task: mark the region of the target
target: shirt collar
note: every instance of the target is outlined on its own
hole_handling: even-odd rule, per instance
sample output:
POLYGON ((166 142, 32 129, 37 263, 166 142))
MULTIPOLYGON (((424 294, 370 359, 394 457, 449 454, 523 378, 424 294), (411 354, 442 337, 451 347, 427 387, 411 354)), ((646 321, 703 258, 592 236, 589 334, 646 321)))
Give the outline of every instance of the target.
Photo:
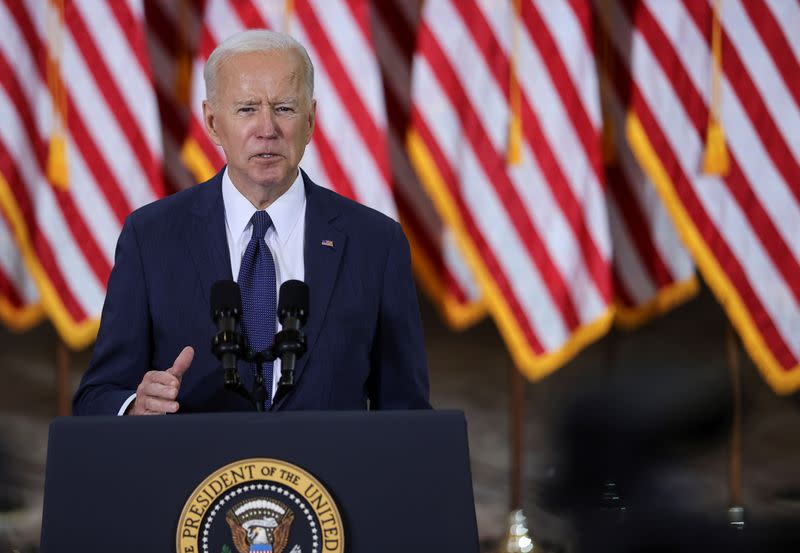
MULTIPOLYGON (((301 213, 305 206, 306 196, 301 172, 298 170, 298 175, 288 190, 273 202, 266 210, 272 221, 274 230, 279 242, 283 244, 287 241, 298 221, 301 213)), ((226 223, 233 237, 238 239, 246 229, 257 208, 233 185, 226 168, 222 178, 222 193, 225 212, 226 223)))

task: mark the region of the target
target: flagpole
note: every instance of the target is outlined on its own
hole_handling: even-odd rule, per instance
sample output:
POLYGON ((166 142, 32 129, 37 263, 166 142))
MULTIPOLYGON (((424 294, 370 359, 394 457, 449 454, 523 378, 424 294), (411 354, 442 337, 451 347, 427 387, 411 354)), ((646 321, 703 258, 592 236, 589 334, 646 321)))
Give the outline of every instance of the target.
POLYGON ((510 509, 506 534, 499 544, 498 553, 534 553, 535 544, 528 531, 526 518, 523 511, 523 496, 524 476, 523 472, 524 452, 524 413, 525 379, 513 364, 509 369, 509 414, 510 462, 510 509))
POLYGON ((726 334, 727 356, 731 385, 733 405, 733 415, 731 425, 728 465, 729 507, 728 512, 729 522, 732 526, 740 530, 744 528, 744 506, 742 488, 742 433, 743 405, 739 345, 737 337, 731 323, 728 323, 726 334))
POLYGON ((510 483, 511 487, 510 500, 510 510, 523 509, 523 440, 524 428, 523 424, 524 410, 524 378, 513 365, 510 369, 510 427, 511 461, 510 483))
POLYGON ((56 344, 56 350, 55 354, 56 360, 56 404, 58 416, 66 416, 70 415, 71 411, 70 405, 71 401, 71 382, 70 375, 71 355, 70 351, 64 341, 59 337, 56 344))

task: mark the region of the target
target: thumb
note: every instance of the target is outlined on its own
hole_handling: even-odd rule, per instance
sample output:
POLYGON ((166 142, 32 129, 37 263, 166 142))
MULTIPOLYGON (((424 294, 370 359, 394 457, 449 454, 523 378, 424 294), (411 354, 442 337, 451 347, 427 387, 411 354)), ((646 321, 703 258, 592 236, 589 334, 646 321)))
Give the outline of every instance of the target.
POLYGON ((180 379, 189 367, 191 365, 194 355, 194 351, 192 347, 186 346, 180 353, 171 367, 166 371, 179 379, 180 379))

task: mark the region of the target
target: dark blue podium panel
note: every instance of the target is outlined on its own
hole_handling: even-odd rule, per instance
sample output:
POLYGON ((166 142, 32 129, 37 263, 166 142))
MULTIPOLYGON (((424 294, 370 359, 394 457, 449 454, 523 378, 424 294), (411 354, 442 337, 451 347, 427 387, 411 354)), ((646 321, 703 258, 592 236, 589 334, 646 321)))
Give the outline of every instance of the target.
MULTIPOLYGON (((51 423, 47 464, 41 551, 47 553, 66 551, 141 552, 176 551, 176 535, 182 511, 195 490, 208 477, 226 465, 245 459, 268 458, 294 465, 310 474, 330 493, 340 513, 344 534, 344 550, 351 553, 478 552, 478 544, 465 421, 461 412, 407 411, 399 412, 344 412, 234 413, 149 417, 102 417, 60 418, 51 423)), ((296 545, 293 551, 312 553, 296 545)), ((320 553, 327 551, 324 543, 318 544, 320 553)))

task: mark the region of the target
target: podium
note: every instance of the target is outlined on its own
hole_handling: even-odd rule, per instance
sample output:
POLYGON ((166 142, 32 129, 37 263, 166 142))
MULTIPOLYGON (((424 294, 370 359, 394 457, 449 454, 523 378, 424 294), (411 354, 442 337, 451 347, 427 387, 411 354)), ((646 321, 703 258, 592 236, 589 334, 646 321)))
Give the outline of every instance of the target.
POLYGON ((57 419, 50 425, 41 547, 41 552, 79 551, 217 553, 268 551, 275 553, 304 553, 479 552, 465 420, 460 411, 321 412, 231 413, 146 417, 70 417, 57 419))

